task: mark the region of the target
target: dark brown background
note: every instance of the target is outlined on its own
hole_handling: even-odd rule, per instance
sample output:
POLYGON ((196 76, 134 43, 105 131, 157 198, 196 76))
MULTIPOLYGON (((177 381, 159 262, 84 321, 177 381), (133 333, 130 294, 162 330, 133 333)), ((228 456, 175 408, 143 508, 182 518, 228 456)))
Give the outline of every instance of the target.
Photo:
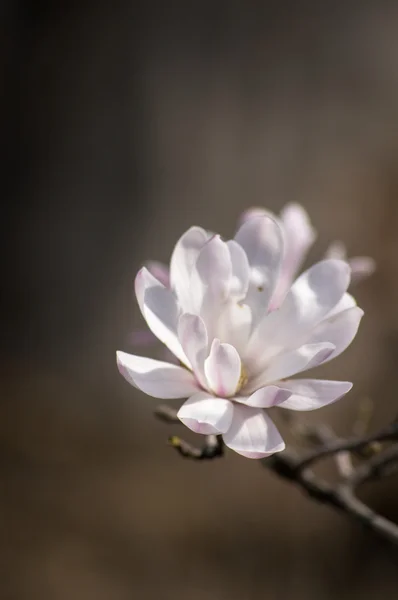
MULTIPOLYGON (((128 333, 140 323, 133 296, 133 279, 138 266, 147 258, 167 259, 178 236, 193 223, 232 235, 239 212, 256 203, 278 211, 286 201, 299 201, 309 210, 320 237, 311 258, 318 258, 334 238, 346 240, 350 254, 371 254, 378 262, 378 273, 358 288, 357 297, 366 312, 360 334, 348 352, 317 374, 354 381, 356 387, 344 401, 310 417, 328 421, 342 434, 348 434, 362 398, 370 397, 376 406, 372 427, 380 426, 397 414, 396 380, 398 351, 398 123, 398 5, 394 2, 272 2, 260 1, 136 3, 129 1, 3 3, 0 24, 2 188, 3 315, 0 422, 0 599, 5 600, 128 600, 135 598, 214 600, 290 599, 307 600, 396 597, 398 562, 379 542, 331 511, 307 501, 299 492, 236 454, 207 465, 181 461, 164 443, 171 429, 153 419, 155 402, 129 387, 115 370, 115 349, 129 350, 128 333)), ((398 520, 397 484, 393 480, 363 491, 374 507, 398 520)))

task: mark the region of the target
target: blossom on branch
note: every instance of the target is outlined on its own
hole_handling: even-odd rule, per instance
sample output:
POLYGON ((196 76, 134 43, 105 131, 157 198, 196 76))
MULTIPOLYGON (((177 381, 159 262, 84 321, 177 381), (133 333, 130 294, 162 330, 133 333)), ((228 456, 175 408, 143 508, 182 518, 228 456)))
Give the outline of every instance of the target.
POLYGON ((151 396, 164 399, 187 398, 177 415, 185 425, 197 433, 222 435, 226 446, 247 458, 262 458, 285 449, 284 441, 265 409, 275 406, 298 411, 315 410, 336 401, 350 390, 352 383, 311 379, 291 379, 295 375, 332 359, 344 351, 356 335, 363 312, 347 292, 351 271, 347 262, 339 259, 326 259, 316 264, 301 275, 282 294, 278 291, 290 242, 286 228, 266 213, 245 218, 234 239, 227 242, 199 227, 192 227, 178 241, 172 255, 167 281, 164 272, 155 277, 145 266, 137 275, 135 287, 138 304, 150 330, 177 358, 181 365, 118 352, 117 359, 119 370, 129 383, 151 396), (274 301, 278 292, 281 300, 274 301))

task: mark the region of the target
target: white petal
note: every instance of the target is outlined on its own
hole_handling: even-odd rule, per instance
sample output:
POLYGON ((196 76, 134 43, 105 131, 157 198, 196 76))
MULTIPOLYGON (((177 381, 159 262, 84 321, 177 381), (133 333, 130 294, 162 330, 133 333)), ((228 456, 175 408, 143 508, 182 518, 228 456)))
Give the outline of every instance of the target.
POLYGON ((204 392, 198 392, 187 400, 181 407, 178 412, 178 418, 188 427, 195 432, 208 435, 223 433, 229 429, 232 420, 233 410, 232 404, 229 400, 218 398, 204 392))
POLYGON ((169 349, 178 359, 189 367, 191 366, 183 350, 178 338, 177 331, 179 312, 179 308, 173 293, 152 276, 144 266, 137 275, 135 285, 137 300, 143 315, 148 325, 152 332, 160 341, 166 345, 169 349))
POLYGON ((190 287, 190 279, 192 270, 201 249, 208 240, 210 236, 208 232, 199 227, 191 227, 188 231, 184 233, 178 241, 172 254, 170 265, 170 285, 175 292, 184 311, 188 312, 192 311, 190 287))
POLYGON ((239 354, 244 353, 251 332, 252 320, 252 314, 250 308, 246 305, 230 301, 221 309, 214 332, 214 335, 225 343, 230 344, 236 348, 239 354))
POLYGON ((292 392, 283 388, 282 383, 281 386, 277 385, 270 385, 260 388, 248 397, 234 397, 235 401, 245 405, 260 408, 269 408, 280 404, 285 401, 291 396, 292 392))
POLYGON ((308 379, 298 379, 296 380, 290 380, 282 382, 281 385, 284 389, 290 391, 291 395, 286 401, 279 403, 280 407, 292 410, 301 411, 309 411, 324 407, 338 400, 352 388, 352 383, 348 382, 308 379))
MULTIPOLYGON (((319 365, 327 359, 335 349, 334 345, 330 343, 315 343, 304 345, 294 350, 283 353, 272 359, 269 365, 259 377, 260 385, 257 383, 260 388, 268 382, 275 382, 319 365)), ((254 386, 255 380, 249 384, 254 386)))
POLYGON ((178 332, 179 338, 183 348, 201 385, 206 388, 207 384, 204 372, 204 362, 208 354, 208 338, 206 328, 202 319, 199 316, 186 313, 179 318, 178 332))
POLYGON ((350 345, 357 333, 361 319, 364 313, 359 307, 355 306, 326 319, 316 326, 306 343, 330 342, 335 346, 335 350, 331 354, 326 360, 330 360, 340 354, 350 345))
POLYGON ((350 277, 350 268, 344 261, 326 260, 316 264, 298 278, 293 285, 287 295, 285 300, 279 309, 267 315, 253 332, 247 348, 247 356, 254 369, 261 369, 274 356, 286 348, 293 348, 303 344, 311 331, 336 305, 342 297, 349 283, 350 277))
POLYGON ((233 405, 233 416, 231 426, 223 436, 224 444, 236 452, 248 458, 256 459, 263 458, 277 452, 282 451, 285 447, 284 441, 273 422, 263 410, 237 404, 233 405))
POLYGON ((232 267, 230 251, 226 243, 222 241, 218 235, 214 235, 204 246, 199 253, 191 278, 190 285, 190 293, 192 298, 192 302, 195 304, 193 312, 200 315, 205 322, 210 340, 215 337, 215 331, 219 315, 221 310, 228 298, 232 279, 232 267))
POLYGON ((234 395, 238 386, 241 374, 241 361, 238 353, 234 347, 229 344, 221 343, 218 339, 214 339, 211 348, 209 356, 205 361, 204 365, 204 369, 208 384, 210 388, 217 396, 226 397, 234 395))
POLYGON ((278 218, 274 215, 274 214, 267 210, 261 207, 250 207, 252 208, 248 209, 241 214, 238 220, 238 223, 240 227, 243 223, 252 218, 255 217, 269 216, 275 220, 278 218))
POLYGON ((168 363, 134 355, 132 355, 119 351, 117 353, 117 364, 120 372, 128 382, 141 390, 145 393, 156 398, 168 399, 179 398, 185 398, 195 393, 198 389, 198 385, 192 373, 185 368, 168 363))
POLYGON ((168 266, 160 262, 156 261, 147 261, 147 267, 150 273, 159 281, 166 287, 170 287, 170 271, 168 266))
POLYGON ((235 239, 245 251, 250 265, 250 284, 248 294, 244 302, 250 306, 257 319, 266 312, 278 278, 283 250, 283 233, 276 221, 267 215, 248 219, 244 222, 236 234, 235 239))
POLYGON ((330 244, 325 254, 325 258, 331 259, 346 260, 347 258, 347 254, 346 247, 344 243, 338 240, 336 240, 330 244))
POLYGON ((355 284, 359 282, 373 274, 376 268, 376 263, 374 259, 370 257, 354 257, 350 259, 349 258, 348 262, 351 268, 351 283, 355 284))
POLYGON ((348 293, 345 293, 341 299, 326 316, 325 318, 329 318, 330 317, 346 310, 353 307, 358 306, 354 297, 348 293))
POLYGON ((242 247, 234 240, 231 240, 226 243, 230 253, 232 268, 232 276, 230 286, 230 293, 237 301, 242 299, 246 296, 249 284, 249 275, 250 277, 248 257, 242 247))
POLYGON ((298 204, 292 203, 285 206, 281 212, 280 217, 284 234, 285 243, 283 260, 277 286, 271 301, 271 308, 274 309, 279 307, 284 299, 306 256, 309 249, 314 242, 316 237, 316 232, 312 226, 308 215, 304 208, 298 204))

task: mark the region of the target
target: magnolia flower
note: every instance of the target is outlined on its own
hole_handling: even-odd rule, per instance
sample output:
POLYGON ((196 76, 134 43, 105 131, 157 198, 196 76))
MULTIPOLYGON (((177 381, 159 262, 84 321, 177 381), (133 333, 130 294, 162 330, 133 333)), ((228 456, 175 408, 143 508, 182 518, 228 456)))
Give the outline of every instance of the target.
POLYGON ((127 381, 150 396, 165 399, 188 398, 178 412, 179 420, 196 433, 222 435, 226 446, 247 458, 262 458, 284 449, 283 439, 265 409, 275 406, 298 411, 314 410, 340 399, 353 385, 348 382, 291 378, 297 374, 330 360, 343 352, 355 337, 363 312, 346 291, 350 281, 350 268, 346 261, 328 259, 317 263, 295 280, 277 311, 268 309, 277 288, 284 257, 284 236, 280 225, 265 214, 245 220, 233 240, 226 242, 198 227, 192 227, 178 241, 172 255, 170 267, 170 288, 143 267, 136 277, 135 288, 138 304, 150 330, 180 361, 179 365, 121 352, 117 353, 118 368, 127 381))
MULTIPOLYGON (((239 225, 254 217, 268 216, 277 222, 283 232, 285 240, 279 275, 270 304, 270 309, 275 309, 281 304, 294 280, 298 274, 310 248, 313 244, 317 236, 316 232, 312 225, 308 214, 302 206, 296 203, 289 203, 283 209, 278 217, 266 209, 253 207, 244 212, 239 219, 239 225)), ((347 261, 351 268, 351 285, 360 281, 371 275, 375 269, 375 261, 370 257, 361 257, 347 258, 346 248, 342 242, 335 242, 330 245, 324 258, 334 258, 347 261)), ((170 286, 170 270, 168 266, 156 261, 148 261, 147 266, 150 272, 166 286, 170 286)), ((156 339, 149 331, 134 331, 130 337, 130 343, 139 346, 150 346, 156 339)))

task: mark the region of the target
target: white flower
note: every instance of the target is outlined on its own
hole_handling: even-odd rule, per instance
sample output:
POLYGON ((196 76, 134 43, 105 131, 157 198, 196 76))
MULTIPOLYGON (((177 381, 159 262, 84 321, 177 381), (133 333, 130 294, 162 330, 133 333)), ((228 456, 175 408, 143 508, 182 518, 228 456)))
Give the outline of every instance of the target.
MULTIPOLYGON (((296 203, 291 203, 286 205, 278 216, 263 208, 250 208, 240 216, 239 223, 242 224, 253 217, 268 216, 277 222, 283 232, 284 238, 284 249, 278 278, 269 307, 272 310, 278 308, 285 297, 294 280, 297 276, 310 248, 313 244, 317 236, 316 232, 312 225, 308 214, 302 206, 296 203)), ((370 257, 363 256, 347 258, 346 248, 342 242, 335 242, 330 245, 324 258, 334 258, 347 261, 351 269, 351 278, 350 285, 354 284, 371 275, 375 269, 375 261, 370 257)), ((147 267, 151 273, 165 285, 169 287, 170 283, 170 270, 168 266, 156 261, 148 261, 147 267)), ((134 331, 130 337, 130 342, 137 346, 148 346, 157 339, 149 332, 134 331)))
POLYGON ((179 409, 178 416, 184 424, 197 433, 222 435, 226 445, 247 458, 260 458, 282 450, 285 446, 281 436, 264 409, 275 406, 296 410, 312 410, 330 404, 349 391, 352 383, 309 379, 290 379, 295 375, 338 356, 355 337, 363 312, 346 292, 350 279, 350 268, 345 261, 330 259, 317 263, 295 281, 278 310, 267 310, 278 283, 283 256, 283 234, 279 225, 268 216, 248 218, 238 230, 234 240, 226 242, 198 227, 192 227, 180 238, 173 252, 170 268, 170 287, 166 287, 145 268, 137 274, 135 289, 140 309, 150 329, 178 359, 183 366, 118 352, 117 357, 119 370, 129 382, 151 396, 164 399, 189 398, 179 409))

